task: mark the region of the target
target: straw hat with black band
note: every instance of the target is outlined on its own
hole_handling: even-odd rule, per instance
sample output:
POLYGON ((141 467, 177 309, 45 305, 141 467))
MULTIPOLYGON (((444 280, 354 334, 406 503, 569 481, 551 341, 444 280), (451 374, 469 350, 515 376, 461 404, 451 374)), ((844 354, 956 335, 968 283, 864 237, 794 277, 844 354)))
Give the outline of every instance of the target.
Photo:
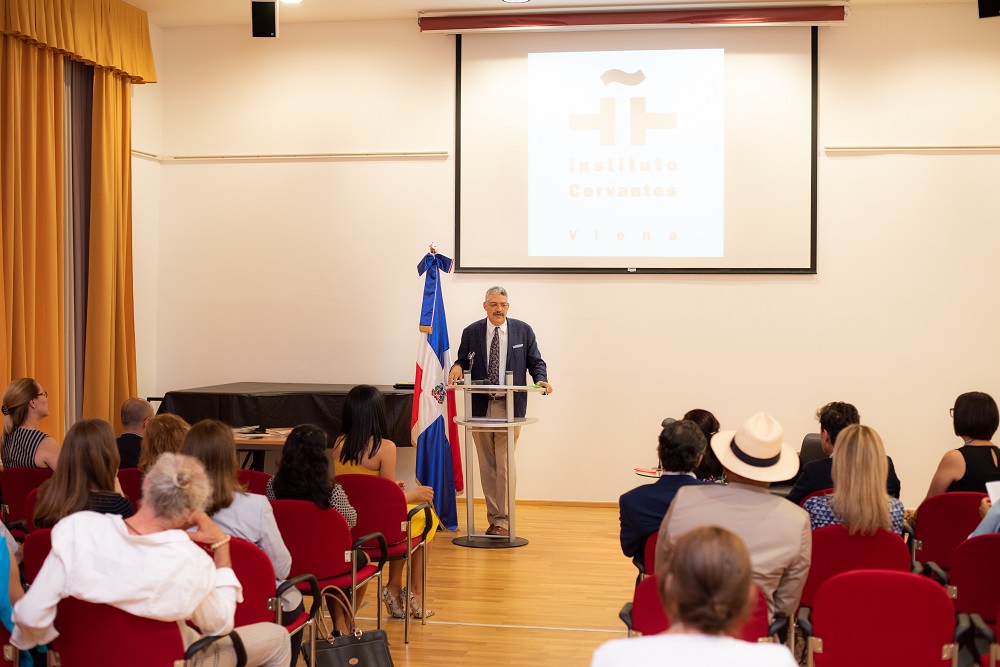
POLYGON ((760 412, 747 419, 736 431, 721 431, 712 437, 711 444, 712 449, 724 467, 740 477, 761 482, 779 482, 790 478, 798 471, 799 463, 796 451, 783 440, 783 428, 770 414, 760 412))

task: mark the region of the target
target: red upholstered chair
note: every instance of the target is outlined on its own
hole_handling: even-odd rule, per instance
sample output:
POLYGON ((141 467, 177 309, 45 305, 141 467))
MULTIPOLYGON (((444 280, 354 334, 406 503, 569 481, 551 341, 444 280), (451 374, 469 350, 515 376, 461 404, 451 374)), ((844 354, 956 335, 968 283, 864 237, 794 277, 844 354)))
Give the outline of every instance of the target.
POLYGON ((914 560, 925 563, 932 561, 946 571, 950 569, 952 553, 959 544, 967 539, 969 534, 973 532, 980 522, 979 509, 981 500, 987 494, 971 492, 947 492, 925 499, 919 506, 916 513, 914 552, 914 560))
POLYGON ((800 602, 800 607, 812 607, 814 598, 821 585, 837 574, 858 569, 877 570, 882 569, 909 572, 911 568, 910 553, 901 537, 894 533, 881 529, 873 535, 850 535, 847 528, 841 524, 817 529, 812 532, 812 559, 800 602))
MULTIPOLYGON (((194 643, 185 651, 179 625, 172 621, 159 621, 135 616, 110 605, 88 603, 71 597, 60 601, 56 610, 55 628, 60 634, 49 646, 50 664, 60 664, 75 667, 133 667, 138 664, 148 667, 173 667, 180 661, 191 659, 199 651, 223 637, 205 637, 194 643)), ((246 665, 246 653, 233 632, 233 642, 237 649, 237 665, 246 665)))
POLYGON ((237 475, 240 483, 246 486, 249 493, 261 495, 266 495, 266 488, 268 483, 272 476, 266 473, 242 468, 237 471, 237 475))
MULTIPOLYGON (((380 591, 382 583, 381 573, 388 556, 385 538, 380 534, 365 535, 354 541, 344 517, 334 509, 323 510, 310 501, 290 500, 275 500, 271 502, 276 521, 283 540, 293 559, 289 577, 294 578, 304 574, 312 574, 316 578, 321 589, 327 586, 334 586, 348 593, 352 603, 356 605, 356 592, 359 586, 376 576, 380 591), (378 540, 382 548, 377 562, 370 562, 361 548, 361 544, 373 539, 378 540)), ((312 594, 309 585, 300 581, 296 587, 305 594, 312 594)), ((377 604, 377 623, 381 624, 381 605, 377 604)))
POLYGON ((823 489, 812 492, 803 497, 799 504, 803 507, 806 501, 813 497, 831 495, 835 489, 832 488, 826 488, 828 489, 823 489))
MULTIPOLYGON (((976 643, 976 638, 980 638, 989 645, 987 651, 980 656, 979 663, 980 667, 997 667, 1000 662, 1000 645, 997 644, 997 624, 987 625, 980 616, 973 613, 970 617, 976 632, 973 642, 976 643)), ((996 617, 1000 619, 1000 609, 996 613, 996 617)))
POLYGON ((927 567, 941 583, 947 585, 947 589, 954 601, 954 605, 956 613, 977 614, 986 622, 992 625, 997 622, 997 607, 1000 601, 1000 534, 987 534, 968 539, 957 546, 952 555, 950 572, 944 573, 932 562, 927 563, 927 567))
MULTIPOLYGON (((433 515, 429 504, 419 504, 409 511, 403 490, 394 481, 380 476, 361 474, 337 475, 338 480, 358 514, 357 525, 350 531, 355 540, 365 535, 381 533, 388 548, 388 561, 401 560, 406 563, 405 581, 411 582, 411 556, 416 549, 425 548, 427 534, 432 527, 433 515), (411 526, 412 517, 421 512, 425 515, 423 534, 412 535, 411 526)), ((371 559, 378 558, 380 546, 374 539, 370 539, 361 546, 371 559)), ((421 609, 425 609, 427 553, 425 549, 421 577, 423 594, 420 601, 421 609)), ((408 634, 410 615, 408 607, 404 616, 404 643, 408 643, 408 634)), ((422 624, 426 624, 426 618, 422 618, 422 624)))
POLYGON ((33 531, 37 528, 34 522, 34 516, 35 508, 37 503, 38 489, 32 489, 29 493, 26 499, 24 512, 25 514, 25 532, 29 533, 33 531))
POLYGON ((25 533, 25 517, 24 512, 25 502, 30 491, 37 488, 54 474, 52 470, 45 468, 26 468, 13 467, 0 471, 0 489, 3 499, 3 521, 16 539, 23 540, 25 533))
POLYGON ((260 622, 274 622, 284 624, 290 635, 308 628, 310 641, 309 662, 310 667, 315 666, 315 618, 322 608, 322 598, 317 581, 311 574, 302 575, 285 581, 275 590, 275 574, 270 560, 266 553, 254 544, 234 537, 229 543, 233 569, 243 588, 243 601, 237 605, 234 624, 238 627, 260 622), (281 593, 303 581, 308 585, 312 601, 308 611, 303 611, 293 622, 286 624, 281 616, 281 593))
POLYGON ((967 617, 956 629, 955 616, 951 601, 944 589, 929 579, 910 573, 881 570, 857 570, 836 575, 824 583, 817 591, 811 615, 801 615, 799 621, 808 642, 808 664, 823 667, 870 665, 905 665, 912 667, 958 665, 958 638, 968 630, 967 617))
POLYGON ((51 528, 37 528, 26 535, 23 547, 23 563, 26 581, 30 584, 36 577, 51 549, 51 528))
POLYGON ((137 468, 128 468, 124 469, 119 469, 117 476, 122 492, 132 505, 134 511, 138 511, 141 501, 143 473, 137 468))
POLYGON ((643 578, 649 577, 655 574, 655 557, 656 545, 660 531, 656 531, 646 539, 644 550, 644 569, 643 578))
MULTIPOLYGON (((631 615, 629 630, 630 635, 635 632, 645 635, 657 634, 669 628, 670 622, 663 609, 657 588, 659 579, 655 576, 648 576, 636 587, 632 603, 623 608, 621 616, 628 609, 631 615)), ((735 637, 752 642, 767 641, 787 625, 787 619, 781 618, 773 624, 769 623, 769 615, 766 599, 755 584, 754 591, 756 599, 752 613, 735 637)))

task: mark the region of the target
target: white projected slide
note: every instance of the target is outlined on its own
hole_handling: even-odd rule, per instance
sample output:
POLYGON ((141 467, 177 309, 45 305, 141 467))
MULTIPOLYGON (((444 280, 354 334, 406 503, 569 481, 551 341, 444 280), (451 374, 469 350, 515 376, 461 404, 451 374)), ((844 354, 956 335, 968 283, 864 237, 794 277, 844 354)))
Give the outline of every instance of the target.
POLYGON ((471 34, 460 38, 457 248, 458 271, 728 271, 813 272, 815 251, 813 185, 814 159, 812 31, 807 27, 744 27, 572 33, 471 34))
POLYGON ((532 256, 721 257, 724 249, 724 54, 720 48, 664 51, 607 51, 584 53, 532 53, 528 55, 528 160, 528 253, 532 256))

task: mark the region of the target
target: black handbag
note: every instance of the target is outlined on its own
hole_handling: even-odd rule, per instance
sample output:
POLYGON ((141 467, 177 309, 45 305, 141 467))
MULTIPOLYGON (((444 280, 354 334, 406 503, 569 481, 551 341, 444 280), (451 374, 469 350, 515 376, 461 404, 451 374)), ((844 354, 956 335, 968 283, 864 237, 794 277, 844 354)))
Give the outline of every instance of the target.
MULTIPOLYGON (((322 613, 318 618, 315 664, 319 667, 394 667, 389 649, 387 636, 384 630, 372 630, 363 632, 357 628, 353 610, 347 597, 340 589, 331 586, 323 589, 322 594, 332 618, 332 608, 334 604, 339 605, 348 619, 349 627, 353 630, 347 635, 334 637, 326 626, 322 613)), ((308 642, 304 642, 301 648, 308 665, 310 647, 308 642)))

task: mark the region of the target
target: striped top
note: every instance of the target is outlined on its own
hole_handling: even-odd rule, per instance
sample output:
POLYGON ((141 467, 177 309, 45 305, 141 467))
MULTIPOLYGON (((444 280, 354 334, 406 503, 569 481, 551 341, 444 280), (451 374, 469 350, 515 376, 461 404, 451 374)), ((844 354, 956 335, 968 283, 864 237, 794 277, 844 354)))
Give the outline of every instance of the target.
POLYGON ((48 435, 41 431, 36 429, 24 429, 20 427, 16 427, 6 436, 0 458, 4 468, 21 467, 36 468, 35 455, 40 444, 48 435))

